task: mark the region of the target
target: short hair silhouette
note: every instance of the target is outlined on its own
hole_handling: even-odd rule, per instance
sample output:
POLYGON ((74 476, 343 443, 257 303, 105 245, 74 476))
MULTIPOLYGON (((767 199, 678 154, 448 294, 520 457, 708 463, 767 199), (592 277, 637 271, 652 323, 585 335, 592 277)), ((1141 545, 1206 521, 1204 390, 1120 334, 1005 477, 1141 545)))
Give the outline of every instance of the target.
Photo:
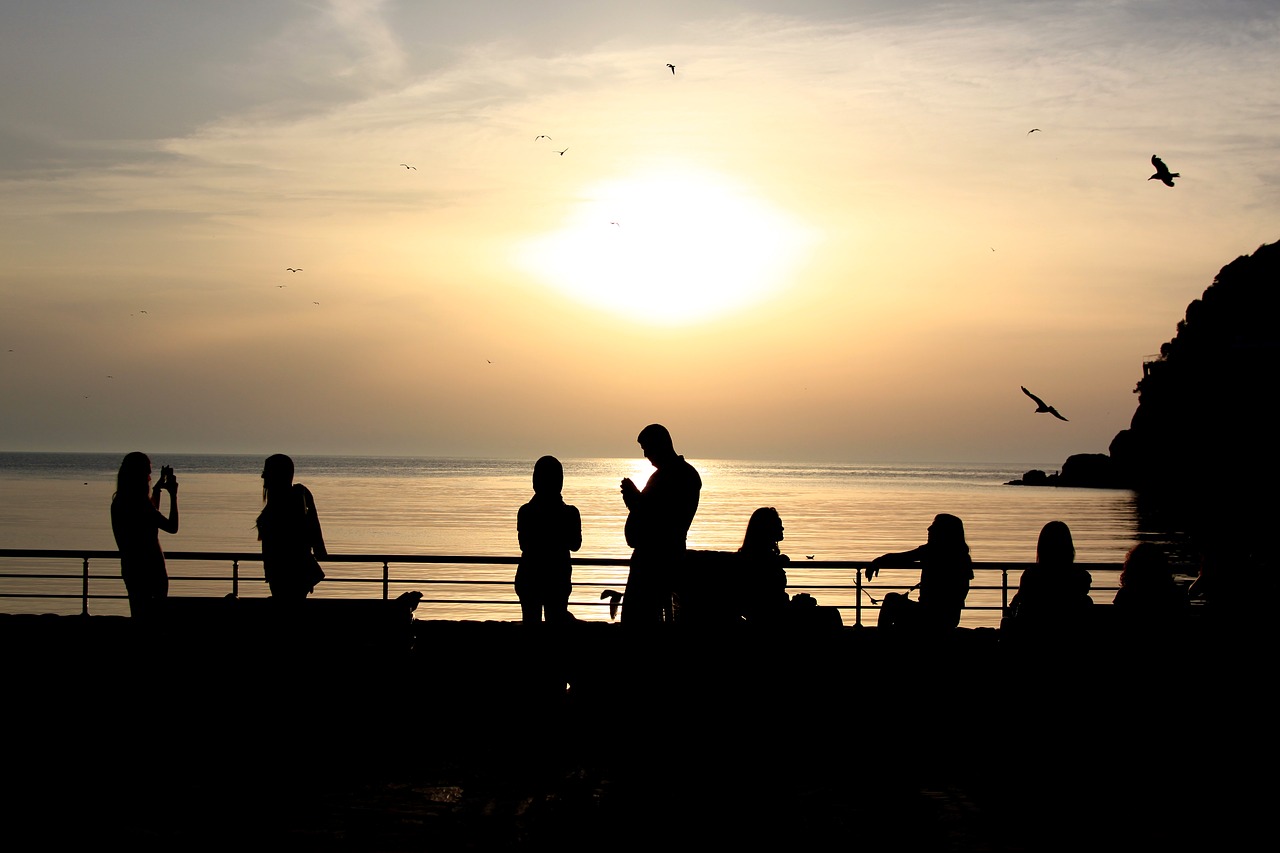
POLYGON ((644 448, 667 450, 673 450, 673 440, 669 431, 666 427, 660 424, 650 424, 640 431, 637 439, 638 443, 644 448))

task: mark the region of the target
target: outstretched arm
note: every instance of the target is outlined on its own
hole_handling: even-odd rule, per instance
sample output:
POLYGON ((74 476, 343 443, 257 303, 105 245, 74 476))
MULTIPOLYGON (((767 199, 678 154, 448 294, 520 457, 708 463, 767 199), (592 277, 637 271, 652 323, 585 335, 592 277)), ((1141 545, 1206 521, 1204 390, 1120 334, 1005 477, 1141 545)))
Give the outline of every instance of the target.
POLYGON ((923 545, 909 551, 888 553, 874 559, 864 572, 867 580, 873 579, 882 568, 906 567, 917 563, 923 555, 923 545))

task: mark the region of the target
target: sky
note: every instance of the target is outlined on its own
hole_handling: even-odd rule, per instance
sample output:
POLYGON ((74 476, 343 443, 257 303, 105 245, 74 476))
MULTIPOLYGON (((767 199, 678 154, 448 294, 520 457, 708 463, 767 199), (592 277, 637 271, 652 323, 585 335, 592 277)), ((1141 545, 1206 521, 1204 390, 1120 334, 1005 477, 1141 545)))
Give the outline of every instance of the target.
POLYGON ((686 457, 796 461, 1033 462, 1057 467, 1072 453, 1102 453, 1133 416, 1142 369, 1224 264, 1280 238, 1280 5, 1242 0, 882 2, 663 0, 631 5, 565 0, 227 2, 187 5, 136 0, 14 0, 0 11, 0 450, 285 453, 532 458, 636 455, 640 428, 663 422, 686 457), (1151 180, 1153 153, 1181 175, 1173 189, 1151 180), (1025 385, 1069 419, 1036 414, 1025 385))

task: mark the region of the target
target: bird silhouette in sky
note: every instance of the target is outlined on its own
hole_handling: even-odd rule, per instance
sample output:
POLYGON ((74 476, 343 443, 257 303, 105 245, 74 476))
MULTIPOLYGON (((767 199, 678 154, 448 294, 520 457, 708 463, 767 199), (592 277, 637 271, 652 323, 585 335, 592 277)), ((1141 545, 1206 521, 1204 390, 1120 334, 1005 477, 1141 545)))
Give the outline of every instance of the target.
POLYGON ((286 267, 287 271, 294 272, 298 272, 303 270, 300 268, 287 268, 286 267))
POLYGON ((550 136, 543 134, 535 137, 535 141, 539 140, 544 138, 549 140, 553 139, 550 136))
POLYGON ((416 167, 408 164, 401 163, 400 165, 409 170, 409 169, 416 170, 416 167))
POLYGON ((672 74, 674 75, 675 73, 675 68, 674 64, 670 63, 666 63, 667 67, 670 69, 672 74))
POLYGON ((1157 179, 1163 182, 1166 186, 1173 187, 1175 185, 1172 179, 1180 177, 1180 173, 1171 172, 1165 163, 1156 155, 1152 155, 1151 159, 1152 165, 1156 168, 1156 173, 1150 176, 1147 180, 1153 180, 1157 179))
POLYGON ((1043 400, 1024 387, 1020 385, 1022 392, 1032 399, 1037 405, 1036 413, 1049 413, 1060 420, 1067 421, 1054 407, 1045 404, 1043 400))
POLYGON ((1027 132, 1028 134, 1036 132, 1042 132, 1040 128, 1033 128, 1027 132))
POLYGON ((567 147, 565 149, 559 150, 555 153, 557 153, 562 156, 568 150, 567 147))

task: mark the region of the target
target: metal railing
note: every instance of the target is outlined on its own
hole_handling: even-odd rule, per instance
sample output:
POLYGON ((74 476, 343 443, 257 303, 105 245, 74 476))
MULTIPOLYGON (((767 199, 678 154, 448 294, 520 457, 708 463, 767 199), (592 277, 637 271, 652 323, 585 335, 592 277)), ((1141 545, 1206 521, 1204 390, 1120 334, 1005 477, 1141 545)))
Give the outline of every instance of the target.
MULTIPOLYGON (((341 564, 362 564, 380 567, 376 575, 330 575, 323 583, 330 592, 338 585, 377 588, 376 596, 361 594, 352 597, 390 599, 394 591, 422 587, 442 589, 452 586, 505 588, 505 597, 459 598, 424 595, 419 604, 458 607, 509 607, 518 610, 519 604, 512 591, 513 578, 407 576, 403 569, 418 565, 498 567, 518 565, 519 556, 373 554, 328 554, 322 561, 326 568, 341 564)), ((11 561, 24 560, 37 564, 60 560, 77 560, 80 571, 0 571, 0 599, 79 600, 81 615, 89 615, 92 601, 126 600, 117 551, 92 550, 0 549, 0 569, 11 561), (50 581, 77 584, 77 591, 25 590, 20 587, 50 581), (113 585, 117 591, 104 592, 93 589, 103 581, 113 585)), ((829 605, 853 613, 853 625, 862 625, 864 611, 877 612, 886 592, 911 592, 913 584, 876 581, 873 589, 864 584, 864 571, 871 561, 851 560, 827 560, 788 564, 793 575, 840 575, 841 582, 789 582, 788 592, 852 594, 852 603, 829 605)), ((166 552, 171 594, 193 585, 227 585, 225 594, 240 597, 243 583, 261 584, 261 568, 248 578, 243 567, 262 563, 260 552, 166 552), (175 564, 196 561, 226 564, 227 572, 201 575, 174 573, 175 564)), ((973 583, 966 611, 1006 612, 1011 597, 1010 586, 1030 563, 975 562, 975 581, 998 573, 999 583, 973 583), (998 603, 989 593, 999 592, 998 603)), ((624 589, 629 559, 573 557, 573 567, 618 568, 614 580, 575 581, 574 590, 624 589)), ((1120 565, 1108 563, 1078 563, 1095 576, 1094 592, 1113 591, 1118 587, 1097 582, 1109 573, 1118 573, 1120 565)), ((603 609, 610 605, 602 599, 571 600, 574 607, 603 609)))

